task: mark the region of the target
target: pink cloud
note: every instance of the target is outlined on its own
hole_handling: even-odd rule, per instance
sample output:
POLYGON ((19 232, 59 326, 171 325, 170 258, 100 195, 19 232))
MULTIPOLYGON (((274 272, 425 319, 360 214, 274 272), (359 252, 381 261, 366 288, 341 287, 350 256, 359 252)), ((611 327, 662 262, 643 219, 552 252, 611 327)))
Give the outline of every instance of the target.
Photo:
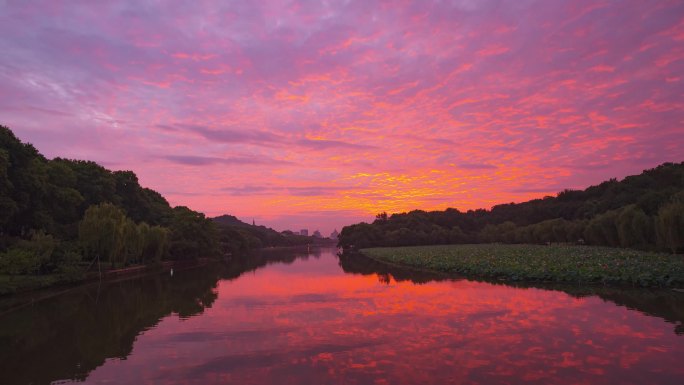
POLYGON ((310 217, 325 232, 381 211, 483 207, 541 196, 541 187, 585 187, 611 177, 622 177, 667 161, 680 161, 684 148, 682 100, 684 63, 681 42, 684 6, 675 0, 651 4, 635 1, 593 3, 529 1, 511 3, 406 1, 399 3, 365 1, 314 3, 301 1, 221 2, 206 0, 194 6, 172 1, 161 7, 152 2, 120 2, 104 5, 61 6, 52 2, 11 2, 0 6, 0 81, 2 122, 47 155, 93 159, 116 168, 136 170, 142 183, 167 195, 172 203, 187 205, 211 215, 230 213, 244 217, 280 218, 277 226, 288 227, 285 219, 306 212, 326 212, 338 222, 310 217), (268 193, 235 194, 252 186, 269 186, 268 193))

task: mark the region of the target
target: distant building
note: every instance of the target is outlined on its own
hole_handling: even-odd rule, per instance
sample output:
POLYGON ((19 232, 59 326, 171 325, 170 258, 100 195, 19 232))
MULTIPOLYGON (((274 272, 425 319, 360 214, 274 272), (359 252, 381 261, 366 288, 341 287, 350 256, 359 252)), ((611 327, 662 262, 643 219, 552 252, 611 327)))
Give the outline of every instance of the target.
POLYGON ((339 235, 339 234, 335 228, 334 231, 331 233, 329 238, 334 240, 338 239, 339 235))
POLYGON ((321 233, 317 230, 314 231, 312 236, 318 238, 322 238, 322 237, 321 233))
POLYGON ((307 236, 308 236, 308 229, 303 229, 300 231, 300 235, 307 236))

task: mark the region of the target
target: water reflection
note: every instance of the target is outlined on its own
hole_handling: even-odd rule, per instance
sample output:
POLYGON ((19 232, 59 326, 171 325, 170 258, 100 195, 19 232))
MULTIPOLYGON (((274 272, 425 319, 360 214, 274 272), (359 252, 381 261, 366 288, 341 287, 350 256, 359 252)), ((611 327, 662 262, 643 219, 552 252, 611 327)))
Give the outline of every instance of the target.
POLYGON ((463 383, 678 383, 684 375, 678 359, 684 351, 684 338, 672 333, 674 323, 681 325, 684 294, 664 291, 622 290, 604 288, 518 287, 465 280, 458 280, 381 265, 363 257, 339 256, 328 250, 265 253, 210 267, 177 272, 173 277, 164 275, 108 284, 100 289, 89 287, 0 316, 0 377, 3 384, 47 383, 63 379, 82 380, 88 383, 277 383, 356 384, 463 383))
POLYGON ((219 277, 212 269, 194 269, 180 272, 172 278, 165 275, 159 275, 126 281, 108 283, 100 288, 95 285, 44 301, 5 315, 0 319, 0 370, 3 384, 44 384, 59 379, 84 379, 90 371, 104 363, 107 358, 117 357, 123 359, 130 355, 137 335, 157 324, 162 317, 174 313, 183 319, 202 313, 205 308, 211 306, 217 298, 215 287, 219 277))
MULTIPOLYGON (((575 298, 582 298, 596 296, 606 301, 653 316, 659 317, 668 322, 673 324, 674 333, 678 335, 684 335, 684 293, 672 290, 651 289, 594 285, 588 286, 566 284, 517 282, 480 279, 475 281, 484 282, 494 285, 503 285, 522 289, 533 288, 561 291, 575 298)), ((460 280, 443 274, 416 271, 396 266, 381 263, 359 254, 339 254, 339 265, 346 273, 368 275, 376 275, 381 283, 389 284, 393 280, 398 282, 407 281, 417 284, 421 284, 433 281, 460 280)))

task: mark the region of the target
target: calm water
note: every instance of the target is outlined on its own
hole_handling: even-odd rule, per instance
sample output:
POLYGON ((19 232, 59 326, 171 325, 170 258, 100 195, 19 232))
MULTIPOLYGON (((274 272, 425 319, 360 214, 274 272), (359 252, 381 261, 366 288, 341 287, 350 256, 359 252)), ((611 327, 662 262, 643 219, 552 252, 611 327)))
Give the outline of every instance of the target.
POLYGON ((164 275, 82 288, 0 316, 0 384, 71 382, 119 384, 394 384, 501 383, 684 384, 684 292, 572 287, 525 288, 464 280, 451 280, 389 268, 360 257, 338 257, 333 248, 315 251, 267 253, 229 264, 176 272, 173 277, 164 275))

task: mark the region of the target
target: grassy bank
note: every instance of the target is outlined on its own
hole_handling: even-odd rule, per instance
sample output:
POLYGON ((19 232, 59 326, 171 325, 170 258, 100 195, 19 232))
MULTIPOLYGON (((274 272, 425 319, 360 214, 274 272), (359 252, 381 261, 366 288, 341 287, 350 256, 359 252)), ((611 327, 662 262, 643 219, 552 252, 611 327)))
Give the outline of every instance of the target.
POLYGON ((103 269, 101 275, 98 271, 94 269, 88 272, 82 271, 74 271, 68 275, 64 273, 60 274, 56 273, 40 275, 12 275, 0 274, 0 296, 27 292, 62 285, 74 285, 96 281, 100 279, 107 280, 112 280, 125 279, 153 274, 173 268, 176 271, 207 265, 218 260, 207 258, 200 258, 189 260, 167 261, 154 264, 142 265, 132 265, 124 268, 116 269, 103 269))
POLYGON ((362 254, 380 261, 416 268, 440 272, 514 280, 547 281, 561 282, 625 284, 643 286, 661 286, 680 287, 684 286, 684 257, 624 249, 585 246, 555 245, 547 246, 529 245, 478 244, 476 245, 449 245, 361 249, 362 254))
POLYGON ((70 284, 85 280, 85 277, 75 277, 71 275, 60 274, 38 275, 23 275, 13 276, 0 274, 0 296, 40 289, 52 286, 64 284, 70 284))

